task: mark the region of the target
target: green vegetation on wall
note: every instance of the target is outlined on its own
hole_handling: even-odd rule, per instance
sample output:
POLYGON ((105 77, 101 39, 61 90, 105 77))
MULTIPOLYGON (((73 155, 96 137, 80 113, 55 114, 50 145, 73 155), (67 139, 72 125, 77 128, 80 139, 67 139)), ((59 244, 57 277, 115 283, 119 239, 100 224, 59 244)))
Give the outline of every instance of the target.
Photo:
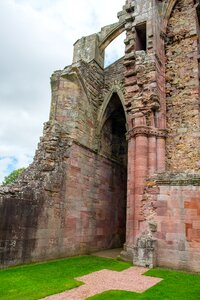
POLYGON ((15 170, 11 172, 8 176, 5 176, 4 181, 3 179, 2 185, 5 186, 10 184, 16 181, 17 179, 22 173, 25 169, 26 168, 21 168, 16 170, 15 170))

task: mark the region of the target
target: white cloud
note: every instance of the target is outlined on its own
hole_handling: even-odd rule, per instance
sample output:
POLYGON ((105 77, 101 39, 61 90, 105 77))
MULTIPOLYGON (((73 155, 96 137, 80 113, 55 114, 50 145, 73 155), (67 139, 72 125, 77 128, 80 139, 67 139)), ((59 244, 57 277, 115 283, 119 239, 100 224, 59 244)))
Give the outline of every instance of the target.
POLYGON ((25 166, 30 163, 30 157, 34 154, 39 138, 42 133, 43 122, 48 120, 50 105, 50 91, 49 78, 52 72, 57 69, 62 69, 72 61, 73 43, 79 38, 93 33, 99 31, 101 27, 117 21, 117 12, 120 11, 125 1, 121 0, 110 1, 104 0, 22 0, 0 0, 0 17, 1 21, 0 34, 0 64, 1 68, 0 79, 0 181, 9 171, 8 165, 13 164, 13 158, 15 158, 14 167, 20 167, 25 166))

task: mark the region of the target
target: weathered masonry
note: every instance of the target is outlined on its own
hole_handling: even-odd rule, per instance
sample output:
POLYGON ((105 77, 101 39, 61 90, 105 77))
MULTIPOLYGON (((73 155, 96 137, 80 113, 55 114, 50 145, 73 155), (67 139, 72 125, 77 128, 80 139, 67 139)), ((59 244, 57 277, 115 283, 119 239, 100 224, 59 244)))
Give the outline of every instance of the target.
POLYGON ((122 257, 142 266, 163 266, 200 272, 200 98, 199 94, 200 58, 199 26, 200 22, 200 5, 198 0, 128 0, 118 15, 119 22, 102 28, 100 32, 80 39, 75 43, 73 63, 61 71, 56 71, 51 77, 52 95, 50 119, 44 126, 44 132, 32 163, 16 184, 0 190, 0 257, 1 267, 19 263, 89 253, 99 249, 105 249, 123 246, 122 257), (126 30, 125 56, 108 67, 104 69, 104 52, 109 43, 126 30))

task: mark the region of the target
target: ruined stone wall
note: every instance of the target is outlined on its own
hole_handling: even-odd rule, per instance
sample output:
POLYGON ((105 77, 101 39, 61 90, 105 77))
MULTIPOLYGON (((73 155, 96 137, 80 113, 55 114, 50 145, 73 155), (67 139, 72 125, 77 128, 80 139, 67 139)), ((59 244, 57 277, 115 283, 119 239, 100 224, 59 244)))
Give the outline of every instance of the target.
POLYGON ((126 191, 126 170, 119 164, 105 157, 101 156, 87 148, 77 144, 73 144, 71 155, 70 159, 68 163, 66 187, 66 209, 64 234, 66 247, 71 247, 76 250, 76 253, 80 253, 89 252, 93 250, 119 247, 123 244, 125 237, 126 191))
POLYGON ((153 10, 144 11, 148 1, 136 2, 129 1, 127 8, 129 15, 127 25, 127 33, 125 63, 125 99, 129 121, 129 127, 128 138, 129 142, 128 163, 128 195, 127 202, 128 208, 127 237, 123 257, 133 260, 134 264, 142 266, 167 266, 199 272, 200 268, 199 261, 200 250, 198 225, 199 219, 199 203, 200 199, 198 175, 192 175, 188 173, 199 173, 200 142, 199 127, 199 92, 196 14, 193 1, 178 1, 174 8, 175 1, 166 1, 163 13, 161 3, 149 1, 150 7, 154 6, 153 10), (147 51, 136 51, 134 42, 137 37, 133 28, 140 20, 147 21, 148 28, 147 33, 147 51), (181 172, 175 175, 166 173, 165 163, 166 159, 170 171, 181 172), (162 174, 160 181, 151 176, 157 173, 162 174), (167 136, 167 155, 165 155, 165 140, 167 136), (169 12, 172 8, 172 13, 167 27, 169 12), (138 6, 141 10, 141 16, 137 16, 138 6), (150 174, 150 178, 146 183, 146 179, 150 174), (193 206, 194 211, 190 211, 193 206))
MULTIPOLYGON (((86 66, 81 64, 79 68, 71 66, 67 68, 62 71, 55 72, 51 78, 52 94, 52 100, 50 116, 50 120, 56 120, 65 130, 72 139, 78 140, 82 143, 91 147, 94 147, 95 131, 95 111, 92 98, 90 97, 91 87, 92 86, 88 87, 89 83, 95 85, 97 80, 93 80, 94 77, 92 71, 88 77, 84 72, 86 66)), ((96 89, 99 89, 99 81, 96 85, 96 89)), ((98 75, 95 77, 98 78, 98 75)))
POLYGON ((197 42, 197 37, 196 14, 195 9, 191 0, 179 0, 174 8, 168 24, 166 42, 166 83, 167 125, 168 132, 167 145, 167 161, 168 169, 172 171, 192 171, 199 172, 200 168, 200 137, 199 132, 200 128, 199 93, 198 64, 197 57, 198 53, 197 42))
POLYGON ((26 262, 33 260, 42 259, 49 256, 48 253, 56 253, 55 249, 55 245, 51 244, 52 239, 54 235, 58 235, 59 230, 62 221, 59 215, 55 214, 58 207, 62 208, 63 198, 63 184, 65 177, 65 163, 68 158, 71 141, 57 122, 46 123, 44 127, 44 134, 41 140, 33 162, 16 183, 10 186, 0 189, 0 213, 1 217, 0 228, 0 267, 26 262), (48 236, 49 244, 45 240, 48 236))
MULTIPOLYGON (((101 103, 99 96, 103 90, 104 76, 103 71, 94 61, 89 64, 82 62, 66 68, 62 71, 55 72, 51 78, 52 92, 52 102, 50 116, 50 121, 45 124, 43 136, 40 141, 33 162, 23 174, 18 182, 6 188, 0 189, 0 215, 4 217, 0 225, 0 266, 14 265, 20 263, 68 256, 87 253, 95 250, 113 247, 120 247, 124 243, 125 237, 126 203, 126 168, 119 162, 98 154, 98 136, 97 132, 98 124, 97 117, 101 103)), ((120 72, 122 64, 116 63, 116 67, 112 66, 110 84, 109 83, 109 67, 106 71, 106 80, 107 84, 104 91, 108 91, 115 81, 124 75, 120 72)))
POLYGON ((173 174, 169 173, 167 174, 160 175, 150 181, 147 182, 145 195, 143 201, 143 206, 142 210, 149 227, 149 231, 148 235, 157 242, 155 264, 159 266, 193 271, 198 273, 200 269, 200 188, 199 190, 200 180, 199 176, 182 174, 173 174))
MULTIPOLYGON (((83 80, 88 97, 90 101, 90 102, 94 108, 94 112, 98 110, 100 104, 98 100, 99 94, 104 87, 104 82, 105 74, 103 69, 94 61, 93 61, 88 64, 83 61, 80 61, 78 65, 78 69, 80 73, 81 79, 83 80)), ((116 76, 116 73, 114 73, 114 76, 116 76)))
MULTIPOLYGON (((122 13, 123 19, 119 24, 105 27, 102 31, 103 39, 100 46, 96 33, 92 39, 95 43, 91 47, 91 52, 75 53, 75 63, 61 71, 56 71, 51 78, 52 92, 52 102, 49 122, 45 124, 43 136, 40 141, 34 160, 17 183, 0 190, 0 215, 4 219, 0 224, 0 267, 25 262, 81 254, 100 249, 122 246, 126 235, 125 256, 134 260, 138 265, 149 266, 158 265, 196 271, 200 270, 200 250, 199 204, 200 200, 199 159, 200 155, 199 132, 199 87, 196 13, 192 0, 178 0, 174 8, 175 1, 127 0, 122 13), (128 33, 125 42, 125 56, 104 70, 95 57, 96 50, 103 56, 103 49, 124 27, 128 33), (138 39, 137 26, 146 22, 146 45, 140 50, 135 46, 141 44, 138 39), (128 180, 126 176, 127 163, 127 143, 125 139, 125 131, 128 142, 128 180), (165 152, 165 141, 167 135, 167 156, 165 152), (166 172, 165 160, 170 172, 166 172), (173 9, 168 23, 169 11, 173 9)), ((85 37, 82 41, 89 45, 90 38, 85 37)), ((81 50, 79 42, 74 52, 81 50)))
POLYGON ((8 265, 14 265, 18 263, 54 258, 63 257, 87 253, 100 249, 116 247, 121 247, 124 241, 125 237, 126 191, 126 172, 120 165, 78 144, 73 144, 70 148, 70 154, 65 164, 65 170, 59 169, 60 173, 54 174, 55 178, 49 172, 45 181, 44 178, 40 185, 34 180, 31 186, 20 187, 18 193, 16 187, 8 193, 1 194, 0 213, 4 217, 0 227, 1 244, 0 255, 1 267, 8 265))
POLYGON ((104 76, 103 85, 98 96, 98 107, 100 111, 102 106, 107 99, 111 97, 113 92, 119 92, 121 97, 120 97, 124 105, 124 75, 123 77, 124 71, 124 57, 123 57, 118 60, 104 69, 104 76))
POLYGON ((106 92, 110 91, 113 85, 118 85, 120 90, 123 92, 124 90, 124 75, 123 77, 124 71, 124 56, 117 61, 106 68, 105 67, 104 73, 105 77, 104 82, 104 87, 103 94, 106 95, 106 92))

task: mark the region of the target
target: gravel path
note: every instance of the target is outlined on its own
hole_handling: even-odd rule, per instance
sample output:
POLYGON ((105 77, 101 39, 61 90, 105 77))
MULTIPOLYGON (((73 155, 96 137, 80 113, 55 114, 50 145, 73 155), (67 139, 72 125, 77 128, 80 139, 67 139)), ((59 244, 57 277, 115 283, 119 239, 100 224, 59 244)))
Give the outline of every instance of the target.
POLYGON ((85 283, 85 284, 81 286, 67 291, 62 293, 43 298, 43 300, 62 300, 60 299, 69 300, 83 300, 93 295, 101 293, 105 291, 114 290, 121 290, 140 293, 145 291, 149 288, 153 286, 163 279, 141 275, 149 269, 136 267, 132 267, 128 269, 121 272, 114 271, 108 270, 103 270, 96 272, 77 278, 76 279, 85 283))

